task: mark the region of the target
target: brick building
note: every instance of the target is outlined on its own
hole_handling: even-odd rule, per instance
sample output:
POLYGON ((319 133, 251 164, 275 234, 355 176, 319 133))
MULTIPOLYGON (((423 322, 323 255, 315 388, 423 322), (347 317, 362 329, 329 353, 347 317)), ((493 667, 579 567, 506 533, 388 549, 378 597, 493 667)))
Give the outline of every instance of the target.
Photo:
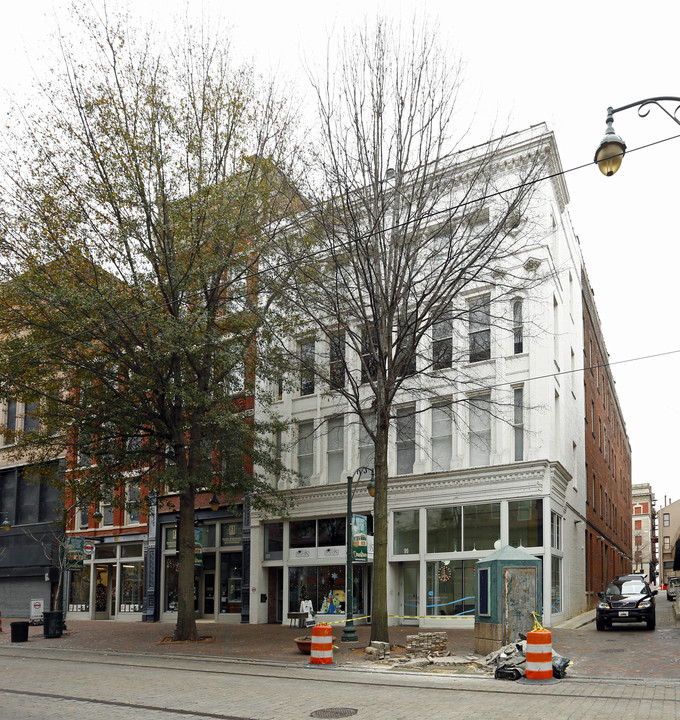
POLYGON ((651 582, 655 582, 657 571, 657 546, 658 542, 657 529, 657 516, 655 506, 656 501, 650 483, 632 485, 632 513, 633 571, 645 573, 651 582))
POLYGON ((594 604, 597 594, 611 578, 631 570, 631 560, 633 556, 630 517, 632 490, 631 449, 609 362, 609 358, 594 300, 594 293, 584 268, 582 275, 582 284, 584 345, 585 443, 587 505, 585 541, 586 565, 586 590, 590 605, 594 604))

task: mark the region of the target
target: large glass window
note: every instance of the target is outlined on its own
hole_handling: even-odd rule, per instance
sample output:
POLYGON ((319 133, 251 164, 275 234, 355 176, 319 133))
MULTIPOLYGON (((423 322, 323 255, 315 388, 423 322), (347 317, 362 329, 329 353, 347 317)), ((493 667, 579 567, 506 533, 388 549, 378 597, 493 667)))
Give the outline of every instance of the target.
POLYGON ((416 428, 415 417, 415 410, 412 406, 407 408, 401 408, 397 409, 396 431, 397 461, 397 475, 412 474, 415 458, 415 432, 416 428))
POLYGON ((129 562, 121 564, 121 571, 120 580, 121 584, 120 591, 120 612, 141 612, 143 600, 143 563, 141 562, 129 562))
POLYGON ((530 500, 512 501, 508 503, 509 519, 509 544, 515 547, 521 546, 525 547, 542 546, 543 542, 542 499, 528 499, 530 500))
POLYGON ((523 388, 514 388, 513 395, 514 406, 513 411, 514 454, 515 461, 522 461, 524 453, 524 412, 523 405, 524 401, 523 394, 523 388))
POLYGON ((488 465, 490 461, 491 431, 490 394, 471 397, 468 401, 469 413, 469 447, 470 463, 471 467, 488 465))
POLYGON ((393 518, 393 552, 395 555, 408 554, 417 554, 419 551, 419 510, 394 511, 393 518))
POLYGON ((431 434, 432 448, 432 470, 435 471, 449 470, 451 467, 452 449, 452 426, 451 403, 439 403, 432 406, 432 430, 431 434))
POLYGON ((220 528, 220 545, 223 547, 228 546, 241 545, 242 544, 243 530, 243 523, 239 520, 230 522, 222 522, 220 528))
POLYGON ((463 550, 468 551, 493 549, 496 541, 500 539, 500 503, 467 505, 463 509, 463 527, 464 541, 463 550))
POLYGON ((445 508, 435 508, 427 510, 427 553, 457 552, 461 550, 461 507, 447 507, 445 508))
POLYGON ((305 599, 311 600, 314 611, 318 613, 341 613, 345 611, 345 565, 340 565, 326 566, 289 567, 289 609, 294 610, 299 609, 301 601, 305 599))
POLYGON ((264 560, 275 560, 282 559, 283 555, 283 522, 264 523, 264 560))
POLYGON ((436 561, 427 563, 427 595, 426 614, 432 616, 446 616, 471 615, 475 608, 475 582, 474 570, 475 560, 462 560, 458 561, 436 561))
POLYGON ((300 389, 300 395, 309 395, 314 393, 315 384, 314 382, 315 344, 313 340, 300 343, 301 384, 300 389))
POLYGON ((68 610, 72 612, 84 612, 89 611, 90 593, 91 584, 90 581, 90 567, 86 565, 83 571, 70 571, 68 610))
POLYGON ((242 572, 242 553, 238 552, 232 553, 221 553, 220 558, 220 613, 241 613, 241 598, 242 572))
POLYGON ((316 520, 301 520, 299 521, 291 521, 289 526, 290 532, 290 548, 310 548, 316 546, 316 520))
POLYGON ((342 475, 344 466, 344 417, 343 416, 332 418, 327 422, 327 461, 328 483, 339 483, 343 481, 342 475))
POLYGON ((346 517, 338 517, 336 518, 323 518, 318 520, 318 545, 321 547, 346 545, 346 517))
POLYGON ((442 312, 438 320, 434 323, 432 328, 433 338, 433 369, 436 370, 450 368, 452 364, 452 347, 453 325, 451 308, 442 312))
POLYGON ((164 599, 163 610, 166 612, 177 612, 178 606, 178 560, 173 557, 165 557, 165 578, 164 599))

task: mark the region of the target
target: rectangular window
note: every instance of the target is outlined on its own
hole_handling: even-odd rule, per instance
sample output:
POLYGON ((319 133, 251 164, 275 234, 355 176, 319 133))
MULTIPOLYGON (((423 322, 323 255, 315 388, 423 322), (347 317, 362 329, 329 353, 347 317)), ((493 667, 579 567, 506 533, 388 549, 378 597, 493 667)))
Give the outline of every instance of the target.
POLYGON ((469 358, 470 362, 476 362, 490 359, 490 296, 485 296, 469 302, 469 358))
POLYGON ((344 465, 344 417, 331 418, 327 423, 327 475, 328 483, 338 483, 343 482, 344 478, 342 477, 344 465))
POLYGON ((508 503, 509 521, 509 537, 510 545, 516 547, 539 547, 543 545, 543 528, 542 499, 528 499, 530 500, 512 501, 508 503))
POLYGON ((329 339, 329 382, 331 389, 337 389, 344 388, 345 384, 345 332, 339 332, 331 335, 329 339))
POLYGON ((290 532, 290 548, 311 548, 316 547, 316 520, 301 520, 299 521, 291 521, 289 526, 290 532))
POLYGON ((24 418, 24 432, 28 433, 33 432, 37 432, 39 429, 39 424, 37 416, 37 403, 29 403, 25 405, 24 418))
POLYGON ((433 358, 433 369, 438 370, 450 368, 452 364, 453 332, 453 320, 451 308, 442 312, 436 322, 434 322, 432 328, 433 344, 432 348, 433 358))
POLYGON ((140 485, 138 481, 129 483, 126 489, 126 516, 127 514, 126 524, 138 524, 140 521, 140 485))
POLYGON ((469 444, 470 466, 481 466, 488 465, 490 461, 491 429, 490 402, 490 394, 472 397, 468 400, 469 414, 469 444))
POLYGON ((670 551, 670 537, 668 536, 664 536, 663 541, 663 550, 666 551, 670 551))
POLYGON ((522 461, 524 453, 523 449, 524 445, 524 425, 523 388, 514 388, 513 394, 514 396, 513 422, 514 444, 514 461, 522 461))
POLYGON ((666 527, 670 526, 670 514, 668 513, 664 513, 663 516, 663 526, 666 527))
POLYGON ((468 505, 463 507, 463 551, 490 550, 494 549, 494 544, 500 540, 500 504, 495 502, 490 504, 468 505))
POLYGON ((300 371, 301 375, 300 394, 303 396, 313 394, 315 385, 314 380, 315 344, 313 340, 300 343, 300 371))
POLYGON ((293 611, 298 611, 303 600, 311 600, 313 611, 317 613, 330 613, 345 612, 345 565, 331 565, 329 566, 308 566, 288 567, 289 608, 293 611))
POLYGON ((220 554, 220 613, 240 613, 242 605, 242 597, 241 593, 242 585, 242 553, 238 552, 223 553, 220 554))
POLYGON ((523 308, 521 300, 516 300, 513 304, 513 348, 514 354, 519 354, 523 353, 523 319, 522 314, 523 308))
POLYGON ((14 444, 14 438, 13 434, 16 430, 17 410, 17 404, 16 400, 12 399, 7 401, 6 422, 8 433, 4 438, 4 445, 14 444))
POLYGON ((264 560, 281 560, 283 557, 283 522, 264 523, 264 560))
POLYGON ((562 613, 562 558, 553 555, 551 559, 551 583, 552 613, 562 613))
POLYGON ((345 546, 347 533, 346 522, 346 517, 338 517, 334 518, 322 518, 318 520, 318 543, 319 547, 337 546, 345 546))
POLYGON ((419 510, 407 510, 405 511, 396 511, 393 515, 393 553, 396 555, 409 554, 418 554, 419 550, 419 510))
POLYGON ((416 370, 417 340, 416 342, 417 318, 417 313, 411 313, 406 316, 400 315, 398 327, 396 329, 396 344, 397 346, 395 354, 396 368, 399 376, 411 376, 415 374, 416 370))
POLYGON ((427 509, 427 553, 448 552, 459 552, 462 547, 461 539, 462 533, 462 512, 461 507, 447 507, 427 509))
POLYGON ((451 561, 446 560, 440 561, 428 562, 426 566, 427 615, 434 616, 470 616, 474 614, 475 604, 475 567, 476 560, 465 560, 451 561))
POLYGON ((415 408, 409 407, 407 408, 401 408, 397 409, 396 428, 397 468, 397 475, 412 474, 415 458, 415 433, 416 429, 415 414, 415 408))
POLYGON ((377 378, 377 371, 378 367, 376 359, 378 356, 378 333, 376 327, 370 329, 364 328, 362 332, 361 349, 361 375, 362 383, 366 383, 377 378))
POLYGON ((562 517, 555 512, 551 512, 551 547, 558 550, 562 550, 562 517))
POLYGON ((432 472, 451 470, 452 448, 452 419, 451 402, 439 403, 432 406, 432 429, 431 433, 432 451, 432 472))
POLYGON ((297 451, 298 471, 305 480, 309 480, 313 474, 314 468, 314 425, 313 421, 307 421, 298 424, 298 446, 297 451))
MULTIPOLYGON (((375 452, 374 443, 364 424, 360 420, 359 429, 359 463, 360 467, 367 467, 373 469, 375 452)), ((364 420, 373 433, 375 433, 376 427, 376 417, 374 413, 364 414, 364 420)))

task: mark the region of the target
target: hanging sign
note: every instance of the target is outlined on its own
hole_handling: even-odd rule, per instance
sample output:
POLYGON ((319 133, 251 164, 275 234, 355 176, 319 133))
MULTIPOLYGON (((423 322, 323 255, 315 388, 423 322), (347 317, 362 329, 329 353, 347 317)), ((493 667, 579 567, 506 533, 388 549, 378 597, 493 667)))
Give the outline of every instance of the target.
POLYGON ((65 570, 78 571, 83 571, 84 563, 84 546, 85 542, 83 538, 72 537, 68 539, 65 548, 65 570))
POLYGON ((203 567, 203 557, 202 546, 203 532, 201 528, 194 528, 195 552, 195 567, 203 567))
POLYGON ((368 552, 367 515, 352 514, 352 562, 368 562, 368 552))

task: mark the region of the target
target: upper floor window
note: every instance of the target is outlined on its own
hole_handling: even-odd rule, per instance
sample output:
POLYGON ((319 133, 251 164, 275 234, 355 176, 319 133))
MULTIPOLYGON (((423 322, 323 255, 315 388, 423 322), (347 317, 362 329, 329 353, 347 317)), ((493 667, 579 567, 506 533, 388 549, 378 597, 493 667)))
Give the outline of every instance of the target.
POLYGON ((14 399, 10 399, 6 401, 6 427, 8 432, 13 434, 4 437, 3 445, 9 445, 14 443, 14 438, 13 433, 16 431, 17 413, 17 401, 14 399))
POLYGON ((670 526, 670 514, 668 513, 664 513, 663 516, 663 526, 666 527, 670 526))
POLYGON ((410 376, 415 374, 416 370, 416 365, 417 343, 416 337, 417 321, 417 312, 405 314, 400 314, 398 325, 395 331, 396 339, 395 358, 397 371, 399 376, 410 376))
POLYGON ((514 388, 513 395, 514 404, 513 415, 514 451, 514 461, 523 461, 524 419, 524 412, 523 387, 514 388))
POLYGON ((378 366, 376 361, 378 345, 378 335, 376 327, 370 329, 366 328, 362 329, 361 350, 361 380, 363 384, 376 379, 378 366))
POLYGON ((314 371, 315 353, 315 344, 313 340, 300 343, 300 358, 301 374, 300 395, 309 395, 314 393, 315 385, 314 371))
POLYGON ((452 363, 453 329, 453 321, 451 308, 443 311, 432 327, 433 344, 432 347, 432 355, 433 369, 438 370, 451 367, 452 363))
POLYGON ((312 477, 314 466, 314 425, 313 421, 299 422, 298 429, 298 448, 297 452, 298 466, 298 471, 306 480, 312 477))
POLYGON ((133 481, 128 484, 126 488, 126 502, 125 506, 126 510, 126 524, 138 524, 140 521, 140 485, 138 481, 133 481))
MULTIPOLYGON (((375 453, 374 443, 370 433, 365 427, 364 423, 360 422, 359 427, 359 466, 363 467, 374 468, 375 453)), ((364 413, 364 421, 373 433, 375 433, 376 427, 376 417, 374 413, 364 413)))
POLYGON ((469 302, 469 362, 476 362, 490 359, 490 296, 485 296, 469 302))
POLYGON ((473 397, 468 399, 469 417, 469 453, 471 466, 479 466, 488 465, 490 461, 491 429, 490 400, 490 393, 473 397))
POLYGON ((342 473, 344 466, 344 417, 341 416, 329 419, 327 425, 327 475, 329 483, 339 483, 343 481, 342 473))
POLYGON ((338 332, 331 335, 329 339, 329 384, 332 389, 337 389, 345 387, 345 332, 338 332))
POLYGON ((407 408, 399 408, 397 411, 396 430, 397 442, 397 474, 401 475, 412 473, 415 459, 415 410, 412 406, 407 408))
POLYGON ((25 405, 24 416, 24 432, 28 433, 31 432, 37 432, 39 429, 39 424, 37 416, 37 403, 28 403, 25 405))
POLYGON ((432 429, 431 433, 432 451, 432 471, 450 470, 451 466, 452 450, 452 426, 451 403, 439 403, 432 406, 432 429))
POLYGON ((516 300, 513 304, 513 350, 514 354, 518 354, 523 353, 523 305, 521 300, 516 300))

